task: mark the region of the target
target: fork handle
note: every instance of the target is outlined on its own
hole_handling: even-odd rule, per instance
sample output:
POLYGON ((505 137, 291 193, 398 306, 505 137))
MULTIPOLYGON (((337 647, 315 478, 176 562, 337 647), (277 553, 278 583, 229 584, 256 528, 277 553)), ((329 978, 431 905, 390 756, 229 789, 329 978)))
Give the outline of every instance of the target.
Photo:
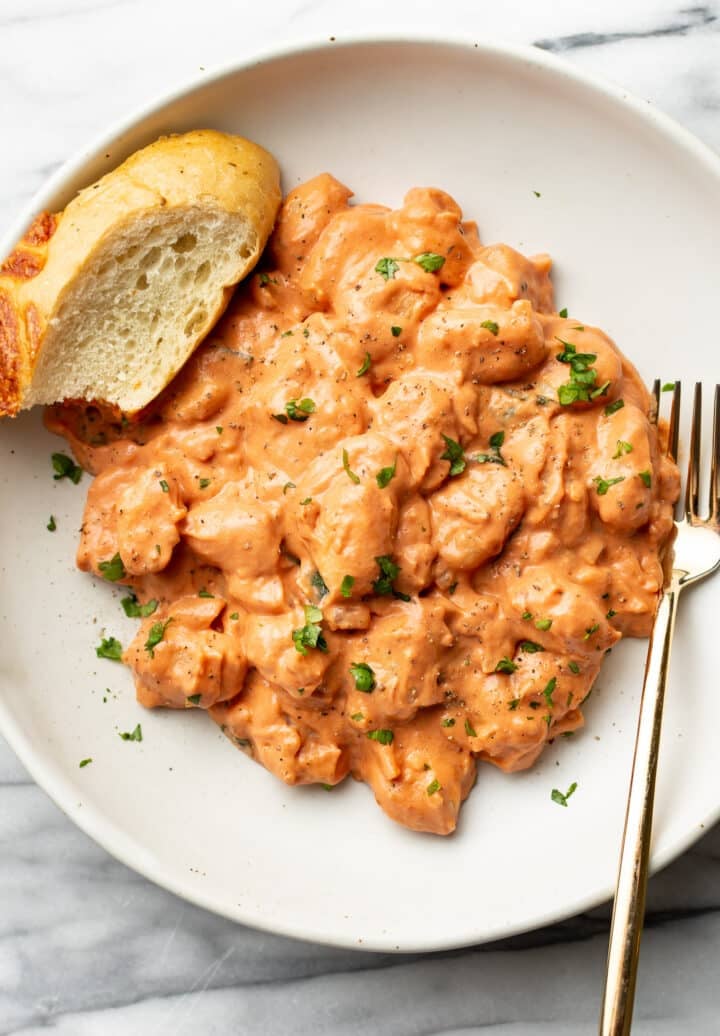
POLYGON ((680 586, 671 585, 660 598, 648 649, 625 822, 610 933, 606 975, 599 1029, 600 1036, 626 1036, 630 1033, 640 946, 644 917, 656 776, 665 689, 680 586))

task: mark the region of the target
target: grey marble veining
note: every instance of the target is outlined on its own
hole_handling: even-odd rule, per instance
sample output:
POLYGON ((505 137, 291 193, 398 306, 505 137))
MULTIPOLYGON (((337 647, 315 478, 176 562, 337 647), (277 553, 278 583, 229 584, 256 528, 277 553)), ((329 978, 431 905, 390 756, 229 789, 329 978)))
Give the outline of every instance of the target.
MULTIPOLYGON (((494 1029, 506 1036, 546 1036, 595 1033, 607 933, 607 907, 544 929, 481 948, 417 957, 335 950, 247 929, 186 904, 117 863, 76 828, 31 781, 8 747, 0 742, 0 1036, 36 1036, 49 1030, 64 1036, 255 1034, 458 1036, 494 1029)), ((0 225, 4 225, 61 161, 105 126, 155 94, 213 67, 283 40, 378 30, 463 28, 472 37, 534 42, 653 101, 714 147, 720 150, 720 3, 682 6, 662 0, 536 3, 531 0, 508 0, 503 6, 466 0, 339 3, 335 0, 279 0, 273 5, 207 0, 201 5, 157 0, 0 0, 0 225)), ((634 1032, 643 1035, 720 1033, 720 829, 715 829, 651 882, 634 1032)), ((534 878, 525 894, 542 895, 542 883, 534 878)))

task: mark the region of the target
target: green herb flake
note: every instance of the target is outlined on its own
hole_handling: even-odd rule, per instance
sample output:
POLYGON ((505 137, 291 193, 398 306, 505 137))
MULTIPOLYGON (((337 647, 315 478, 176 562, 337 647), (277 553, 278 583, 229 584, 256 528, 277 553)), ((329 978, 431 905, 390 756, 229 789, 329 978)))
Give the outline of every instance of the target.
POLYGON ((456 721, 453 717, 444 717, 441 722, 441 726, 445 728, 449 728, 454 726, 456 721))
POLYGON ((614 609, 610 609, 606 614, 606 619, 610 619, 614 617, 617 613, 614 609))
POLYGON ((441 433, 446 447, 444 452, 440 455, 440 459, 450 461, 449 477, 453 477, 459 475, 466 469, 466 462, 463 447, 457 442, 443 433, 441 433))
POLYGON ((283 332, 282 332, 280 336, 281 338, 285 338, 293 335, 293 333, 292 329, 289 329, 283 332))
POLYGON ((353 588, 356 578, 350 575, 345 575, 342 580, 340 588, 340 592, 343 597, 347 599, 351 597, 353 588))
POLYGON ((311 585, 317 590, 318 594, 321 599, 329 593, 329 589, 319 571, 316 570, 311 577, 311 585))
POLYGON ((111 660, 120 661, 123 651, 122 644, 113 636, 108 638, 102 638, 100 645, 95 648, 97 657, 111 660))
POLYGON ((568 666, 569 670, 576 675, 580 673, 580 667, 578 663, 574 661, 569 661, 568 666))
POLYGON ((557 684, 557 677, 552 677, 548 682, 542 693, 549 708, 553 708, 554 702, 552 696, 557 684))
POLYGON ((472 459, 479 463, 496 463, 503 466, 507 466, 505 461, 500 452, 504 442, 505 436, 505 431, 499 431, 492 434, 489 440, 490 452, 477 454, 472 459))
POLYGON ((214 599, 215 595, 210 592, 204 587, 198 591, 198 597, 201 598, 214 599))
POLYGON ((399 566, 393 561, 391 556, 379 556, 374 559, 381 571, 381 576, 373 582, 373 590, 376 595, 382 596, 386 596, 393 593, 393 583, 399 574, 399 566))
POLYGON ((230 613, 229 618, 234 621, 238 620, 239 618, 239 613, 237 612, 232 612, 234 613, 230 613))
POLYGON ((365 663, 351 663, 349 670, 355 682, 356 689, 364 693, 370 693, 376 688, 376 681, 374 673, 371 667, 365 663))
POLYGON ((305 605, 304 612, 306 622, 304 626, 293 631, 292 637, 296 650, 306 657, 310 648, 327 653, 329 649, 320 625, 323 619, 323 612, 314 605, 305 605))
POLYGON ((350 718, 353 722, 361 722, 364 718, 363 714, 358 712, 351 715, 350 718))
POLYGON ((526 621, 532 619, 532 613, 526 610, 522 614, 521 618, 526 621))
POLYGON ((92 763, 93 759, 90 757, 82 759, 79 763, 79 768, 83 768, 92 763))
POLYGON ((60 452, 52 454, 51 459, 53 469, 55 473, 53 477, 55 481, 67 478, 74 484, 78 484, 82 478, 83 470, 80 466, 76 465, 71 458, 60 452))
POLYGON ((163 479, 159 481, 159 484, 163 493, 168 493, 169 491, 169 486, 166 480, 163 479))
POLYGON ((356 373, 356 377, 360 377, 366 374, 370 370, 372 359, 369 351, 365 353, 365 357, 361 366, 356 373))
POLYGON ((445 258, 437 253, 425 252, 413 257, 413 261, 422 268, 425 272, 432 273, 439 271, 445 263, 445 258))
POLYGON ((558 314, 560 318, 567 319, 568 315, 568 311, 567 308, 564 308, 559 311, 559 314, 558 314))
POLYGON ((116 582, 126 575, 125 566, 118 552, 111 559, 99 562, 98 568, 104 579, 111 582, 116 582))
POLYGON ((288 425, 288 417, 284 414, 277 413, 279 414, 273 414, 272 417, 275 420, 284 425, 288 425))
POLYGON ((596 487, 597 495, 602 496, 606 495, 611 487, 624 481, 626 476, 618 476, 607 480, 599 476, 597 476, 592 480, 596 487))
POLYGON ((494 321, 490 320, 486 320, 482 322, 479 326, 489 331, 492 335, 497 336, 499 332, 499 325, 494 321))
POLYGON ((289 419, 296 422, 305 422, 316 410, 316 403, 311 399, 306 397, 299 400, 292 399, 284 406, 289 419))
POLYGON ((547 631, 551 629, 553 622, 553 620, 549 618, 537 619, 534 624, 536 628, 540 631, 547 631))
POLYGON ((377 742, 383 745, 389 745, 393 743, 394 735, 392 731, 388 729, 376 729, 374 730, 367 731, 366 735, 369 739, 377 742))
POLYGON ((632 452, 634 447, 628 442, 621 440, 617 440, 616 449, 612 459, 617 459, 632 452))
POLYGON ((121 599, 121 605, 127 617, 137 617, 144 618, 149 616, 154 613, 158 606, 158 600, 152 599, 141 605, 139 603, 135 594, 131 594, 121 599))
POLYGON ((540 198, 541 197, 541 193, 539 191, 535 190, 533 190, 533 193, 536 198, 540 198))
POLYGON ((662 385, 662 392, 669 392, 675 390, 676 382, 668 382, 662 385))
POLYGON ((440 791, 442 787, 440 783, 437 779, 433 779, 428 785, 426 790, 429 797, 440 791))
POLYGON ((596 623, 589 627, 585 630, 583 639, 588 640, 593 634, 599 630, 599 625, 600 624, 596 623))
POLYGON ((199 693, 187 696, 186 701, 196 706, 200 703, 202 697, 203 696, 199 693))
POLYGON ((390 257, 382 257, 376 264, 374 268, 375 272, 381 275, 385 281, 390 279, 394 279, 399 267, 399 263, 394 259, 390 257))
POLYGON ((50 515, 49 519, 46 525, 47 530, 52 532, 56 531, 57 527, 56 521, 54 516, 50 515))
POLYGON ((297 488, 295 483, 289 481, 284 484, 282 492, 284 496, 289 489, 293 489, 297 488))
POLYGON ((207 488, 211 483, 211 479, 207 478, 199 478, 199 487, 201 490, 207 488))
POLYGON ((515 711, 520 703, 520 698, 513 698, 508 704, 508 709, 511 711, 515 711))
POLYGON ((390 481, 394 478, 396 473, 397 456, 392 466, 382 468, 376 475, 376 480, 379 488, 386 488, 390 481))
POLYGON ((475 730, 470 721, 466 718, 464 722, 464 727, 466 734, 470 737, 477 737, 477 734, 475 730))
POLYGON ((518 667, 513 661, 506 656, 504 656, 497 664, 494 672, 510 674, 516 671, 518 667))
POLYGON ((520 650, 527 653, 535 653, 542 652, 546 649, 540 644, 529 640, 525 640, 520 642, 520 650))
POLYGON ((597 361, 597 355, 592 353, 578 353, 575 345, 556 336, 556 340, 563 346, 563 350, 555 356, 561 362, 569 365, 571 370, 570 381, 558 388, 558 399, 561 405, 566 406, 576 402, 588 402, 607 394, 611 382, 606 383, 596 388, 597 372, 592 365, 597 361))
POLYGON ((124 741, 129 741, 142 742, 143 738, 141 725, 139 722, 132 732, 123 732, 119 733, 119 737, 124 741))
POLYGON ((350 480, 355 484, 360 484, 360 479, 358 475, 351 470, 349 463, 349 456, 347 450, 343 447, 342 454, 342 461, 343 467, 350 480))
POLYGON ((393 337, 399 337, 402 332, 402 327, 394 325, 391 328, 391 333, 393 337))
POLYGON ((456 591, 458 586, 458 582, 456 581, 455 581, 448 587, 448 591, 447 591, 450 596, 454 595, 456 591))
POLYGON ((152 624, 144 646, 151 658, 154 658, 154 649, 164 638, 167 627, 172 621, 172 617, 163 622, 161 619, 152 624))
POLYGON ((624 407, 624 400, 620 398, 605 406, 604 411, 605 415, 609 416, 616 412, 624 407))
POLYGON ((572 796, 578 787, 577 782, 573 782, 565 793, 560 792, 558 789, 552 789, 551 796, 552 801, 563 807, 567 807, 568 803, 568 799, 572 796))
POLYGON ((651 472, 648 470, 644 470, 646 471, 638 472, 638 476, 644 484, 647 489, 651 488, 652 482, 651 472))

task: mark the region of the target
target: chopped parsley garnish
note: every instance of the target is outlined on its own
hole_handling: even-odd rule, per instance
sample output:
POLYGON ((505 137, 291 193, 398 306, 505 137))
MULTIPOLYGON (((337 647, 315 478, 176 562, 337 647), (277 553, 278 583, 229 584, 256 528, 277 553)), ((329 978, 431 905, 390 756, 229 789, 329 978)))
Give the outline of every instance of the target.
POLYGON ((343 467, 350 480, 355 484, 360 484, 360 479, 358 475, 350 469, 349 456, 347 450, 343 447, 342 454, 342 459, 343 467))
POLYGON ((455 719, 451 717, 445 717, 441 722, 441 726, 445 728, 449 728, 455 725, 455 719))
POLYGON ((163 479, 159 481, 159 484, 163 493, 168 493, 169 491, 169 486, 166 480, 163 479))
POLYGON ((282 491, 284 496, 289 489, 293 489, 296 488, 296 484, 291 481, 289 481, 284 484, 282 491))
POLYGON ((46 526, 47 530, 52 532, 56 531, 57 527, 56 521, 54 516, 50 515, 49 519, 46 526))
POLYGON ((365 663, 352 663, 349 668, 350 672, 354 679, 356 688, 360 691, 366 693, 372 692, 376 686, 376 682, 374 673, 371 667, 365 663))
POLYGON ((448 587, 448 591, 447 591, 449 595, 454 595, 457 589, 458 585, 458 581, 455 581, 448 587))
POLYGON ((624 407, 624 400, 620 398, 605 406, 604 411, 605 415, 609 416, 616 412, 624 407))
POLYGON ((616 459, 633 451, 633 446, 628 442, 621 440, 617 440, 616 451, 613 455, 613 459, 616 459))
POLYGON ((202 598, 206 598, 213 599, 214 595, 205 588, 203 586, 198 592, 198 597, 202 598))
POLYGON ((234 621, 239 619, 239 613, 237 612, 232 612, 234 613, 230 613, 229 618, 234 621))
POLYGON ((618 613, 613 609, 609 609, 607 613, 606 614, 606 619, 611 619, 618 613))
POLYGON ((287 425, 288 423, 288 417, 284 414, 277 413, 279 414, 272 414, 272 418, 282 424, 287 425))
POLYGON ((393 732, 388 729, 377 729, 368 731, 367 732, 366 736, 370 739, 378 742, 383 745, 388 745, 392 744, 394 737, 393 732))
POLYGON ((437 779, 433 779, 428 785, 426 790, 428 796, 430 796, 441 790, 441 784, 437 779))
POLYGON ((519 705, 520 699, 518 698, 513 698, 509 703, 507 708, 511 711, 515 711, 519 705))
POLYGON ((311 398, 304 398, 300 400, 291 399, 285 406, 286 413, 289 419, 296 422, 303 422, 307 420, 311 414, 316 411, 316 404, 311 398))
POLYGON ((144 618, 149 616, 154 613, 158 605, 157 599, 152 599, 141 605, 139 603, 135 594, 131 594, 121 599, 121 605, 127 617, 139 617, 144 618))
POLYGON ((541 197, 541 193, 538 191, 537 190, 533 190, 533 193, 535 197, 539 198, 541 197))
POLYGON ((552 626, 553 620, 549 618, 543 618, 535 621, 535 626, 538 630, 543 631, 548 631, 552 626))
POLYGON ((125 566, 118 552, 111 559, 99 562, 98 567, 100 572, 105 580, 112 582, 116 582, 126 575, 125 566))
POLYGON ((540 644, 529 640, 525 640, 520 642, 520 648, 523 652, 530 653, 535 653, 542 652, 546 649, 540 644))
POLYGON ((199 693, 187 696, 186 701, 191 703, 193 705, 197 705, 200 703, 202 695, 199 693))
POLYGON ((119 733, 119 737, 124 741, 131 741, 142 742, 143 739, 141 725, 139 722, 132 732, 123 732, 119 733))
POLYGON ((477 734, 475 730, 470 721, 466 718, 464 723, 464 727, 466 734, 470 737, 477 737, 477 734))
POLYGON ((531 620, 533 616, 531 612, 526 610, 527 611, 524 611, 521 617, 524 620, 531 620))
POLYGON ((365 353, 365 357, 361 366, 356 373, 356 377, 361 377, 369 371, 372 361, 370 352, 369 351, 365 353))
POLYGON ((309 338, 310 333, 310 329, 306 326, 302 328, 302 333, 305 338, 309 338))
POLYGON ((83 768, 92 763, 93 759, 90 757, 81 760, 79 764, 79 768, 83 768))
POLYGON ((662 389, 663 392, 674 391, 676 383, 674 382, 670 382, 663 384, 662 389))
POLYGON ((564 308, 559 311, 559 317, 566 319, 568 316, 568 312, 567 308, 564 308))
POLYGON ((392 595, 397 598, 406 601, 410 600, 409 596, 397 590, 393 587, 394 580, 398 577, 400 569, 398 565, 392 560, 391 556, 377 556, 375 560, 379 567, 382 575, 372 583, 373 590, 376 595, 383 596, 392 595))
POLYGON ((547 684, 542 693, 549 708, 553 708, 554 703, 552 695, 556 687, 557 681, 557 677, 552 677, 547 684))
POLYGON ((154 649, 164 638, 166 630, 172 620, 172 616, 164 622, 160 620, 154 623, 151 627, 146 641, 144 646, 151 658, 154 658, 154 649))
POLYGON ((354 722, 360 722, 364 719, 364 715, 361 713, 355 713, 350 716, 350 719, 354 722))
POLYGON ((281 333, 280 337, 283 338, 288 337, 293 335, 293 333, 292 329, 288 329, 281 333))
POLYGON ((578 663, 574 661, 571 661, 567 664, 570 671, 577 675, 580 673, 580 667, 578 663))
POLYGON ((510 659, 505 655, 497 664, 494 672, 511 674, 517 670, 518 666, 510 659))
POLYGON ((311 497, 306 497, 299 503, 303 506, 307 505, 311 503, 313 498, 311 497))
POLYGON ((352 595, 352 591, 356 578, 350 575, 345 575, 342 580, 340 590, 341 595, 345 598, 350 598, 352 595))
POLYGON ((123 649, 121 643, 115 637, 102 638, 100 645, 95 648, 97 657, 102 658, 119 661, 121 658, 123 649))
POLYGON ((323 612, 318 608, 311 605, 305 605, 304 612, 306 621, 304 626, 293 631, 292 637, 296 650, 303 655, 308 655, 308 649, 315 649, 327 653, 328 646, 320 625, 323 619, 323 612))
POLYGON ((450 462, 449 476, 452 477, 459 475, 466 469, 466 462, 463 447, 457 442, 443 433, 441 433, 446 447, 445 451, 440 455, 440 459, 447 460, 450 462))
POLYGON ((499 325, 494 321, 490 320, 486 320, 481 322, 480 326, 488 331, 495 336, 497 336, 499 331, 499 325))
POLYGON ((200 489, 204 489, 208 487, 211 483, 211 479, 207 478, 199 478, 199 485, 200 489))
POLYGON ((445 258, 437 253, 425 252, 413 257, 413 261, 422 268, 425 272, 432 273, 439 271, 445 263, 445 258))
POLYGON ((607 480, 598 476, 592 480, 596 487, 596 491, 599 496, 603 496, 607 494, 609 489, 613 486, 622 482, 625 480, 625 476, 618 476, 607 480))
POLYGON ((397 260, 390 257, 383 257, 375 265, 374 270, 382 276, 384 280, 394 279, 399 267, 397 260))
POLYGON ((570 381, 558 388, 558 399, 561 405, 566 406, 576 402, 588 402, 606 394, 610 386, 610 381, 598 387, 594 387, 597 379, 597 372, 592 366, 597 359, 597 355, 590 353, 578 353, 575 345, 557 337, 564 350, 556 355, 558 360, 569 365, 571 369, 570 381))
POLYGON ((278 284, 277 278, 272 278, 265 272, 259 273, 259 281, 261 286, 266 286, 269 284, 278 284))
POLYGON ((599 625, 600 624, 596 623, 586 629, 584 635, 583 639, 588 640, 593 634, 599 630, 599 625))
POLYGON ((218 435, 221 435, 223 432, 223 426, 216 426, 216 431, 218 435))
POLYGON ((652 482, 651 473, 648 469, 644 471, 640 472, 639 471, 638 476, 642 481, 646 488, 650 489, 652 482))
POLYGON ((318 594, 321 599, 329 593, 329 589, 319 571, 316 570, 311 577, 311 584, 318 592, 318 594))
POLYGON ((487 453, 476 454, 472 459, 479 463, 496 463, 503 466, 507 466, 505 461, 500 452, 502 446, 504 442, 505 435, 504 431, 499 431, 490 436, 489 443, 491 452, 487 453))
POLYGON ((379 488, 385 488, 394 477, 396 473, 397 456, 392 466, 382 468, 376 475, 376 480, 379 488))
POLYGON ((399 337, 402 332, 402 327, 398 326, 391 326, 391 334, 395 337, 399 337))
POLYGON ((53 477, 56 481, 68 477, 73 484, 78 484, 82 477, 83 469, 74 463, 72 459, 63 453, 53 453, 51 457, 52 465, 55 472, 53 477))
POLYGON ((552 801, 564 807, 567 807, 569 798, 573 795, 577 788, 577 782, 573 782, 569 787, 566 793, 562 793, 557 789, 552 789, 551 796, 552 801))

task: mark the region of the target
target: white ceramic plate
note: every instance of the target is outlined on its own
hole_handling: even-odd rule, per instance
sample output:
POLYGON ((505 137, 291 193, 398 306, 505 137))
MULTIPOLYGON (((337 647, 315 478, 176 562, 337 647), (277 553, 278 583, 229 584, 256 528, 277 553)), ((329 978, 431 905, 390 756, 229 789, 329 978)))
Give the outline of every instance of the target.
MULTIPOLYGON (((231 746, 200 712, 143 711, 135 702, 129 673, 115 663, 96 659, 94 649, 104 631, 127 640, 133 624, 121 614, 118 591, 75 571, 73 559, 88 477, 78 486, 53 482, 49 454, 63 445, 43 430, 39 411, 0 426, 0 722, 3 732, 38 782, 83 829, 125 863, 193 902, 252 925, 333 944, 405 951, 452 947, 504 936, 567 916, 609 897, 614 879, 646 644, 624 643, 609 657, 587 711, 586 731, 551 747, 532 771, 511 777, 483 765, 455 836, 444 840, 403 831, 383 816, 366 787, 349 781, 335 791, 287 788, 231 746), (565 789, 573 780, 579 787, 567 810, 551 802, 551 788, 565 789), (123 742, 117 735, 142 721, 143 743, 123 742), (51 512, 58 520, 54 535, 44 528, 51 512)), ((75 190, 162 132, 208 126, 243 133, 270 148, 280 158, 286 187, 328 169, 365 199, 397 204, 409 186, 433 184, 448 189, 478 223, 485 241, 503 240, 528 253, 547 249, 554 256, 558 305, 608 330, 647 377, 717 380, 716 274, 720 266, 720 162, 691 137, 642 103, 590 80, 541 52, 454 42, 375 41, 287 51, 232 70, 144 112, 67 165, 33 201, 32 210, 63 205, 75 190)), ((666 713, 656 815, 654 864, 659 867, 688 846, 720 813, 716 761, 720 754, 716 675, 719 579, 698 588, 682 604, 666 713)), ((29 208, 0 245, 3 255, 32 215, 29 208)))

